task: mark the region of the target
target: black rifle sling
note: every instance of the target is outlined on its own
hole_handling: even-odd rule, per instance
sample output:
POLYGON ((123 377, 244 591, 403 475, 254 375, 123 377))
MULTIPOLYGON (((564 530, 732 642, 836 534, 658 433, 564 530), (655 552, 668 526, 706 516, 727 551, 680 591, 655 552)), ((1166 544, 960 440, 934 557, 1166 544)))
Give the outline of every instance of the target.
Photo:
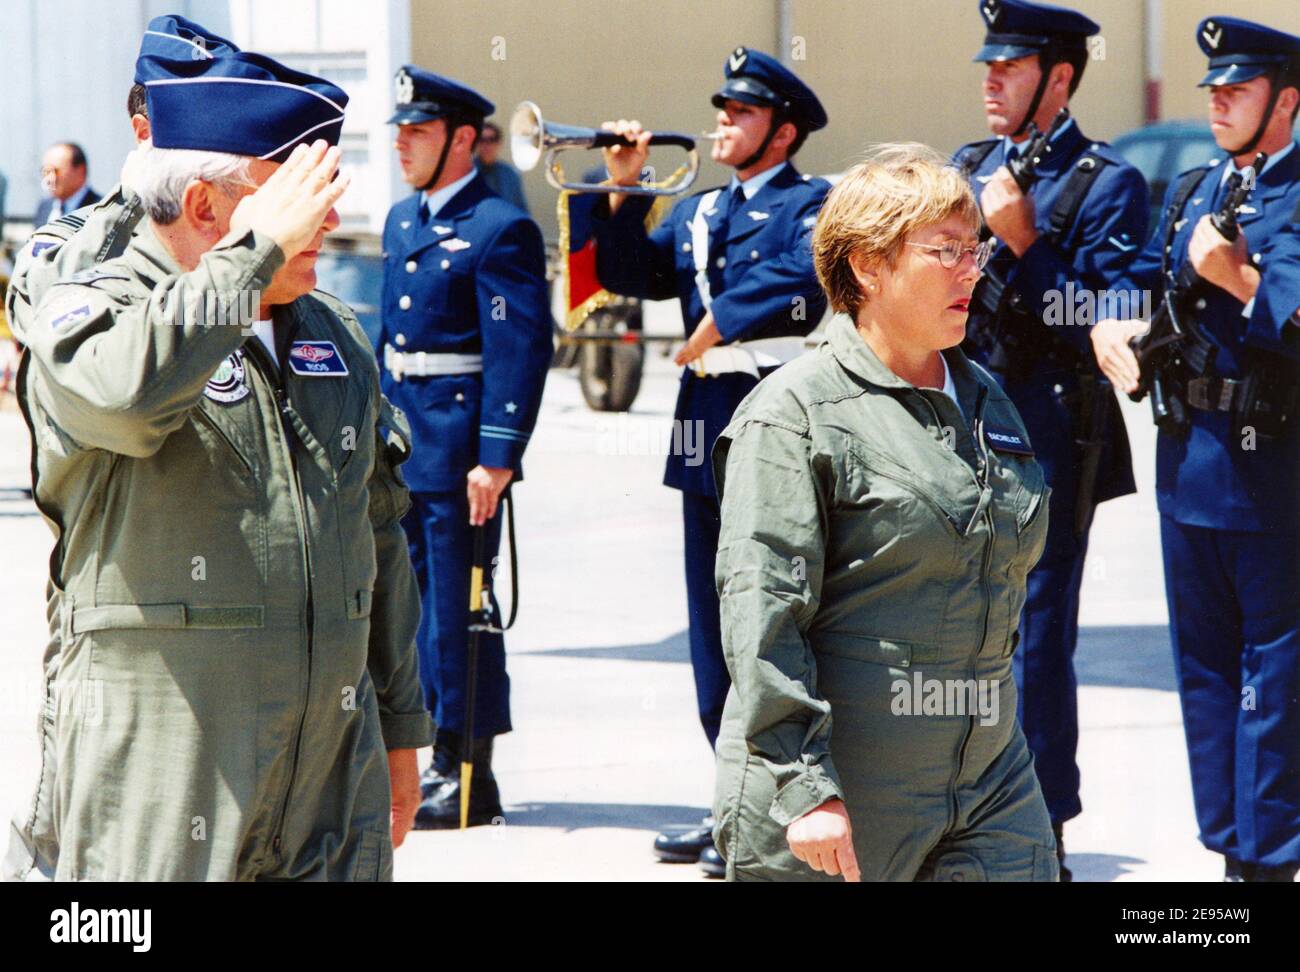
POLYGON ((1106 165, 1110 164, 1108 160, 1090 151, 1085 151, 1075 165, 1053 208, 1050 218, 1050 239, 1057 244, 1062 244, 1074 223, 1083 202, 1096 179, 1106 165))
POLYGON ((1198 168, 1185 173, 1180 176, 1165 214, 1165 232, 1162 256, 1162 275, 1169 282, 1169 264, 1172 253, 1172 245, 1182 213, 1187 203, 1207 171, 1203 168, 1198 168))
POLYGON ((989 139, 971 145, 966 152, 959 156, 959 165, 966 173, 969 179, 992 152, 1000 143, 1002 139, 989 139))

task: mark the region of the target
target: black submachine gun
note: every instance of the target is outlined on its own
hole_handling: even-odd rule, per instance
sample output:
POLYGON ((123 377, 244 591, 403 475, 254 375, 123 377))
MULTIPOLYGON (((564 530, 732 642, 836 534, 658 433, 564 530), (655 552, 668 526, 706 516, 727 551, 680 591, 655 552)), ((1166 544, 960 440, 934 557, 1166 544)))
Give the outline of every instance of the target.
MULTIPOLYGON (((1130 342, 1138 361, 1140 372, 1138 389, 1128 394, 1132 401, 1139 402, 1149 394, 1154 422, 1161 431, 1179 437, 1185 436, 1189 428, 1188 404, 1185 398, 1187 381, 1207 375, 1213 368, 1216 348, 1204 335, 1196 319, 1196 312, 1201 309, 1208 284, 1200 278, 1189 259, 1176 277, 1167 268, 1177 212, 1171 212, 1166 219, 1168 226, 1165 242, 1165 293, 1146 334, 1130 342)), ((1212 226, 1228 241, 1235 241, 1239 235, 1238 214, 1255 185, 1257 173, 1263 169, 1267 156, 1260 152, 1249 167, 1229 176, 1228 190, 1220 207, 1211 217, 1212 226)), ((1182 199, 1174 208, 1180 211, 1188 193, 1181 193, 1182 199)))

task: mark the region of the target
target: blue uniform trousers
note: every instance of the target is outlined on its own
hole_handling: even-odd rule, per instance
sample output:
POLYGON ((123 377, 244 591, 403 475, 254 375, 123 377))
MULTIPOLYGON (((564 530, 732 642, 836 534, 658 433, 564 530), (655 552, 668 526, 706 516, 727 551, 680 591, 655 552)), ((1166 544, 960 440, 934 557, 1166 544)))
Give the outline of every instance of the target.
MULTIPOLYGON (((412 507, 403 520, 421 597, 422 615, 417 637, 420 676, 426 703, 439 729, 464 734, 468 643, 470 573, 473 555, 467 496, 463 488, 452 493, 411 493, 412 507)), ((485 738, 511 730, 509 707, 509 680, 506 670, 504 640, 501 634, 480 634, 476 693, 474 737, 485 738)), ((495 557, 500 543, 502 511, 488 525, 487 547, 489 558, 495 557)), ((499 625, 500 611, 493 597, 494 620, 499 625)))
POLYGON ((1020 642, 1012 664, 1019 692, 1017 713, 1034 759, 1036 772, 1052 822, 1061 823, 1081 814, 1080 775, 1076 760, 1078 736, 1077 693, 1074 659, 1078 636, 1078 611, 1088 538, 1076 538, 1073 526, 1078 499, 1079 452, 1074 442, 1074 416, 1055 388, 1068 385, 1072 379, 1063 373, 1043 371, 1016 383, 997 375, 1020 412, 1050 489, 1049 528, 1043 555, 1028 576, 1026 600, 1020 621, 1020 642))
POLYGON ((1300 599, 1300 536, 1286 532, 1270 534, 1189 526, 1162 515, 1162 545, 1173 648, 1200 838, 1206 848, 1246 863, 1271 866, 1300 865, 1300 599))
POLYGON ((1048 538, 1041 559, 1028 575, 1026 603, 1021 616, 1019 649, 1013 658, 1013 669, 1019 693, 1017 714, 1034 758, 1036 772, 1052 823, 1061 823, 1081 814, 1080 774, 1076 759, 1078 738, 1077 691, 1074 658, 1077 643, 1080 594, 1088 538, 1076 541, 1070 516, 1058 515, 1054 501, 1050 513, 1048 538))
POLYGON ((715 579, 715 570, 720 528, 720 508, 716 497, 683 491, 685 573, 688 609, 690 651, 701 723, 710 745, 714 747, 719 732, 724 704, 730 687, 730 679, 723 652, 720 622, 720 608, 715 579))

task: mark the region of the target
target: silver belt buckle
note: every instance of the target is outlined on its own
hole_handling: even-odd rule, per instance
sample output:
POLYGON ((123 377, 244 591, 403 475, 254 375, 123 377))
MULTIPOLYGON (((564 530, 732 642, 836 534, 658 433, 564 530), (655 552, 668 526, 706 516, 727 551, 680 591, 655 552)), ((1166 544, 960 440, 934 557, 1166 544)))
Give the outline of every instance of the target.
POLYGON ((385 343, 385 365, 396 382, 401 383, 404 371, 403 354, 394 350, 391 345, 385 343))

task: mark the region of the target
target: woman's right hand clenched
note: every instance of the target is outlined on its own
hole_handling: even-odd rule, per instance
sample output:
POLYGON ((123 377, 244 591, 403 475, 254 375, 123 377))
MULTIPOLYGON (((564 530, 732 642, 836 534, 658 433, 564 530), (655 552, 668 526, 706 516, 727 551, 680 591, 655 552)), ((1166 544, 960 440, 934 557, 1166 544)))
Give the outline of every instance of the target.
POLYGON ((832 875, 842 875, 847 882, 860 882, 860 874, 853 846, 851 824, 844 802, 837 798, 828 801, 791 823, 786 830, 787 841, 794 856, 816 870, 832 875))

